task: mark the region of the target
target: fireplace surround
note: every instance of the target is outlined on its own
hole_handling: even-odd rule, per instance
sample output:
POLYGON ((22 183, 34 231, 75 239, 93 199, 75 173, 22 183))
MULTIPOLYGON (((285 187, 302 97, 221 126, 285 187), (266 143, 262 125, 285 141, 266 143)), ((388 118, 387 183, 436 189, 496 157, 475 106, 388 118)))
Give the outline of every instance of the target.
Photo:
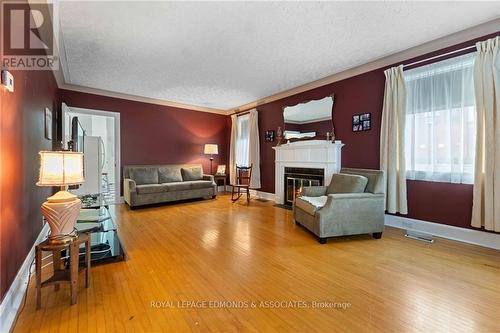
POLYGON ((344 145, 339 141, 332 142, 324 140, 304 140, 280 145, 272 148, 275 150, 275 200, 277 204, 286 204, 285 181, 285 168, 306 168, 319 169, 323 170, 323 184, 329 184, 333 174, 339 172, 341 167, 341 150, 344 145))

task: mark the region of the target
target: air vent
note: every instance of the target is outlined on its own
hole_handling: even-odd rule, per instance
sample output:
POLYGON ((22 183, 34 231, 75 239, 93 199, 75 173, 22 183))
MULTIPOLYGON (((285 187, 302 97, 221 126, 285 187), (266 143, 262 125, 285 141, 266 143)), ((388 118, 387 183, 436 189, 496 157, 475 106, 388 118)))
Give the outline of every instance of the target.
POLYGON ((425 233, 412 230, 406 230, 406 232, 405 237, 417 240, 422 241, 429 243, 433 243, 434 241, 433 239, 433 235, 425 233))

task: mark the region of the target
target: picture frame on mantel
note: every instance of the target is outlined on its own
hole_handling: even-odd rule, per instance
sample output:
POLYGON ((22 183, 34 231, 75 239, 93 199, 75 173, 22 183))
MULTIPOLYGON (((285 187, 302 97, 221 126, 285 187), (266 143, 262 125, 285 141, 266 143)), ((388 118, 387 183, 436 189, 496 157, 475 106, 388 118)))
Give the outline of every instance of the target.
POLYGON ((45 138, 48 140, 52 140, 53 136, 52 129, 53 120, 52 116, 52 112, 49 108, 45 108, 44 113, 44 122, 45 128, 44 132, 45 134, 45 138))

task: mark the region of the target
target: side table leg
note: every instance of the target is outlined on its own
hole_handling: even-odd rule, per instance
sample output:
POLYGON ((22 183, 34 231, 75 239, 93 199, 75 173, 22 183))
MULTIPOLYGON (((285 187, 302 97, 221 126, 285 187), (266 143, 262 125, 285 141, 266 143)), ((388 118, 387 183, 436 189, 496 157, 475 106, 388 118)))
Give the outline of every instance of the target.
POLYGON ((86 282, 86 288, 88 288, 89 287, 90 273, 91 258, 90 245, 90 239, 88 239, 85 243, 85 254, 86 266, 86 270, 85 275, 86 279, 85 284, 86 282))
MULTIPOLYGON (((52 258, 54 274, 57 271, 61 270, 61 251, 59 250, 53 250, 52 253, 53 258, 52 258)), ((58 283, 54 285, 54 290, 57 291, 61 288, 60 287, 59 283, 58 283)))
POLYGON ((70 264, 71 296, 71 305, 76 304, 77 298, 78 277, 79 255, 79 247, 77 242, 75 240, 70 246, 70 264))
POLYGON ((37 310, 41 308, 41 266, 42 256, 41 258, 42 251, 37 245, 35 250, 36 252, 35 266, 36 274, 36 308, 37 310))

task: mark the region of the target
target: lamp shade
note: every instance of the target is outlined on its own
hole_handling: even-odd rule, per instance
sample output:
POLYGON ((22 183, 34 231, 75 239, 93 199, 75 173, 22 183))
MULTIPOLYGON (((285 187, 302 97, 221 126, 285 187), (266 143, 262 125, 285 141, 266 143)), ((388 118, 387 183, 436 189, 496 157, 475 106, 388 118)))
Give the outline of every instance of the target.
POLYGON ((84 182, 83 167, 83 153, 66 151, 39 151, 40 159, 40 166, 38 186, 55 186, 76 185, 84 182))
POLYGON ((204 147, 204 154, 209 154, 213 155, 213 154, 217 155, 218 153, 218 145, 216 144, 205 144, 204 147))

